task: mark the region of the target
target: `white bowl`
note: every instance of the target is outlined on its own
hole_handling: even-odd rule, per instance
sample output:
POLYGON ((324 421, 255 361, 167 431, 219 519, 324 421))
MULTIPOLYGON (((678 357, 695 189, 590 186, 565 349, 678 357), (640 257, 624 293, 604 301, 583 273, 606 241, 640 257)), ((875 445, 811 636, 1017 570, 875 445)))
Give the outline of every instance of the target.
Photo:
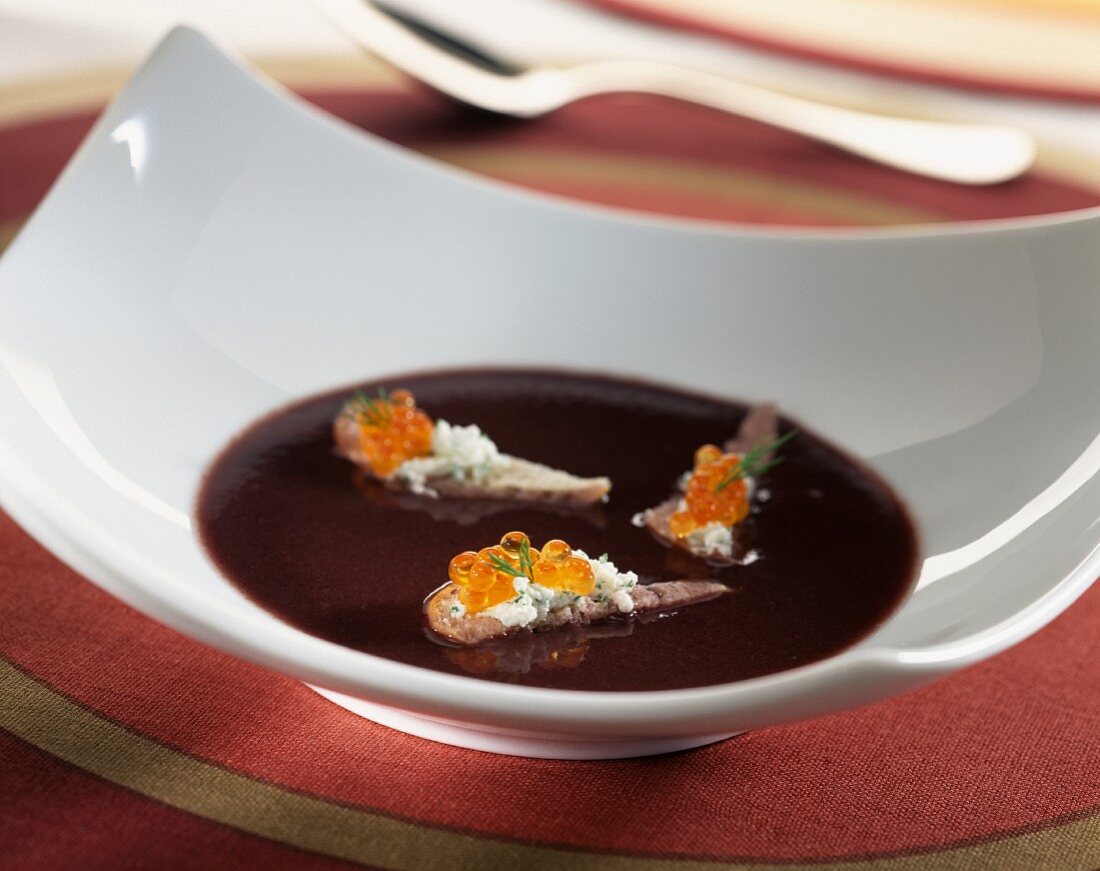
POLYGON ((731 733, 834 711, 913 688, 1004 649, 1050 621, 1100 573, 1100 212, 909 231, 760 232, 631 215, 530 194, 439 165, 335 121, 240 67, 191 30, 174 31, 100 121, 0 266, 0 500, 18 521, 75 568, 135 607, 197 639, 315 685, 336 701, 377 721, 437 740, 498 752, 579 758, 637 755, 697 745, 731 733), (332 644, 287 626, 246 599, 216 572, 192 534, 191 510, 203 468, 236 431, 292 397, 387 373, 469 364, 559 365, 638 376, 747 400, 770 399, 877 467, 911 506, 922 535, 923 570, 917 590, 871 638, 824 662, 738 683, 655 693, 589 693, 511 686, 419 669, 332 644), (453 339, 493 311, 520 311, 542 331, 498 331, 496 346, 453 339), (392 326, 418 329, 416 342, 392 326))

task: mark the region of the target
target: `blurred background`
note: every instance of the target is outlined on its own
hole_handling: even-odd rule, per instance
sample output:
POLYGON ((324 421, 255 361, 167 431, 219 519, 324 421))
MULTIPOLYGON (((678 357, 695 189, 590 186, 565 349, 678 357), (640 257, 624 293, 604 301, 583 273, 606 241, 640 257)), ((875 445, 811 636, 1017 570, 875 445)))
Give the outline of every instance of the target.
POLYGON ((172 25, 191 23, 318 105, 366 129, 471 170, 548 191, 624 207, 741 223, 796 225, 892 225, 1050 213, 1100 204, 1100 0, 652 0, 390 0, 389 4, 518 64, 556 64, 603 58, 639 58, 669 61, 824 102, 911 117, 1015 124, 1038 136, 1042 149, 1037 169, 1021 180, 986 188, 964 188, 892 171, 765 126, 670 101, 622 95, 586 100, 540 120, 516 124, 464 113, 361 52, 306 0, 174 0, 84 3, 77 0, 0 0, 0 123, 53 123, 28 145, 0 150, 0 211, 11 224, 37 200, 102 105, 172 25))

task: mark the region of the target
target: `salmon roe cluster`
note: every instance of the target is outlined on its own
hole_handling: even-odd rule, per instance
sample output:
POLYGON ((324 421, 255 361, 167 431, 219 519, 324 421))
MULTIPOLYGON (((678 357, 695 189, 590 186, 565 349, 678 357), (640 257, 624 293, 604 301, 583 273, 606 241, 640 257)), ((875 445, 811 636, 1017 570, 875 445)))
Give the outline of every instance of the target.
POLYGON ((713 523, 731 527, 742 521, 749 512, 749 494, 747 481, 736 474, 743 457, 735 453, 725 453, 716 445, 706 444, 695 452, 694 467, 685 491, 686 507, 669 518, 670 529, 677 538, 685 538, 695 530, 713 523))
POLYGON ((428 454, 432 451, 433 422, 427 414, 416 407, 415 398, 411 392, 401 389, 388 394, 381 390, 377 399, 359 394, 348 407, 360 426, 360 447, 374 473, 381 477, 387 477, 405 461, 428 454))
POLYGON ((480 550, 460 553, 451 560, 448 572, 450 580, 459 588, 459 598, 469 613, 476 613, 503 603, 517 596, 515 579, 525 578, 547 588, 588 596, 595 588, 595 576, 589 560, 573 555, 573 550, 565 541, 555 539, 546 542, 541 550, 531 547, 529 537, 521 532, 510 532, 503 536, 498 545, 480 550))

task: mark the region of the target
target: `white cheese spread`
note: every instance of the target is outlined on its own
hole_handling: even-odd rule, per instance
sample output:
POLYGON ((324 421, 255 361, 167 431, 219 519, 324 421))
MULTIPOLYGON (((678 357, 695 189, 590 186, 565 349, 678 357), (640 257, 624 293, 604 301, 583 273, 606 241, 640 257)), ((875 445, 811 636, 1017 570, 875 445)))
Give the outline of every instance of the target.
POLYGON ((427 456, 407 460, 397 467, 394 474, 406 480, 411 491, 420 495, 437 495, 427 483, 430 478, 450 476, 454 478, 477 481, 485 477, 501 457, 496 444, 475 425, 455 426, 444 420, 438 420, 435 424, 432 437, 432 453, 427 456))
POLYGON ((732 528, 716 522, 713 522, 705 526, 694 529, 687 536, 689 547, 694 553, 717 554, 725 558, 730 558, 732 554, 733 539, 732 528))

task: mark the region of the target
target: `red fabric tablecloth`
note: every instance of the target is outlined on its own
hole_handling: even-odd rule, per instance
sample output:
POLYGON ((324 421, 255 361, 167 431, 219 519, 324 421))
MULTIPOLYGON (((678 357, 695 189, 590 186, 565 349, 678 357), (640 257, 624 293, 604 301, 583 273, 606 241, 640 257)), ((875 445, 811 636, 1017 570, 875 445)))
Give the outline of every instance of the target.
MULTIPOLYGON (((1039 634, 1004 655, 906 697, 804 724, 768 729, 699 750, 641 760, 581 764, 500 757, 433 744, 361 720, 293 681, 196 643, 128 608, 71 572, 0 514, 0 868, 298 867, 647 869, 802 868, 979 869, 1100 867, 1100 587, 1039 634)), ((1038 174, 997 188, 968 189, 911 178, 756 125, 658 101, 624 98, 581 104, 538 122, 515 123, 466 114, 417 90, 393 84, 333 90, 330 82, 313 100, 371 130, 467 167, 545 190, 625 206, 717 219, 767 223, 880 224, 1035 213, 1099 203, 1095 189, 1038 174)), ((93 118, 91 111, 6 112, 0 91, 0 240, 8 237, 42 194, 93 118)))

